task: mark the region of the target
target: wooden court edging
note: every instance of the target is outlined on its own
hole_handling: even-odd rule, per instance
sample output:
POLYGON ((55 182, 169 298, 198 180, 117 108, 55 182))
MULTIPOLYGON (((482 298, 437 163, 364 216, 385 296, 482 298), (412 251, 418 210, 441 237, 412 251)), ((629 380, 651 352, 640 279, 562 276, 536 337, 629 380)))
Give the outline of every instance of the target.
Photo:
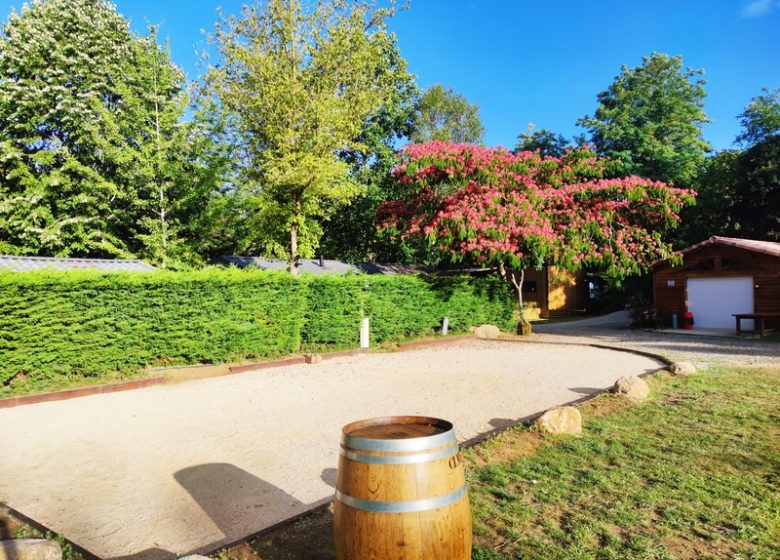
POLYGON ((0 399, 0 409, 10 408, 18 406, 65 400, 99 394, 111 393, 144 388, 164 384, 167 380, 163 377, 152 378, 85 387, 73 389, 28 395, 24 395, 0 399))

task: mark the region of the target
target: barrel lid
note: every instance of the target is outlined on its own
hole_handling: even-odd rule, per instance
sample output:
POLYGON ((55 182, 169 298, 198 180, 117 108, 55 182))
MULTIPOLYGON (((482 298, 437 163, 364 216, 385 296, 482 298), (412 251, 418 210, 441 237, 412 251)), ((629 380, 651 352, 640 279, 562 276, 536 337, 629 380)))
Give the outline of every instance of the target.
POLYGON ((432 417, 414 416, 392 416, 366 419, 348 424, 342 430, 342 443, 348 448, 372 451, 415 451, 434 448, 455 440, 452 424, 448 421, 432 417))

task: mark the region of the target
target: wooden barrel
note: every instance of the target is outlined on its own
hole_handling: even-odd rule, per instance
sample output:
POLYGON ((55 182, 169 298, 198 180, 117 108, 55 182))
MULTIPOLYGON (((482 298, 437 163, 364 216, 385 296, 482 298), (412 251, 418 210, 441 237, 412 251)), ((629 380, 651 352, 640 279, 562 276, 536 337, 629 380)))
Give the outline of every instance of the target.
POLYGON ((343 428, 334 507, 334 534, 337 560, 466 560, 471 558, 471 515, 464 472, 452 424, 436 418, 408 416, 369 419, 351 423, 343 428))

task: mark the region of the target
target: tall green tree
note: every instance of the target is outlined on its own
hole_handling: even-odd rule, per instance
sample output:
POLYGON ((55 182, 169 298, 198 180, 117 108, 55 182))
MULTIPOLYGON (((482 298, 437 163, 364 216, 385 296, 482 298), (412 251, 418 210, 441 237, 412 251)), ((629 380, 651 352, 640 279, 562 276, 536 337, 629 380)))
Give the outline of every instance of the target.
POLYGON ((420 143, 434 141, 447 141, 459 143, 481 144, 484 136, 484 127, 480 117, 479 105, 470 103, 466 97, 442 85, 437 84, 430 87, 424 92, 419 102, 419 106, 414 121, 414 130, 411 136, 412 143, 420 143))
POLYGON ((734 197, 733 214, 738 228, 735 232, 740 236, 762 240, 780 241, 780 135, 773 135, 754 145, 741 155, 737 164, 737 177, 734 186, 734 197))
POLYGON ((406 63, 394 38, 386 46, 380 71, 390 78, 393 86, 382 107, 366 120, 359 139, 365 150, 344 152, 341 157, 353 167, 353 176, 365 186, 365 190, 344 207, 332 213, 331 218, 323 224, 324 234, 320 251, 326 256, 350 262, 377 261, 387 262, 404 260, 404 251, 395 240, 382 235, 375 228, 376 211, 381 202, 395 197, 395 185, 390 174, 396 163, 396 145, 408 139, 414 129, 414 117, 420 95, 414 76, 408 71, 406 63))
POLYGON ((711 146, 703 139, 702 126, 709 121, 703 109, 703 103, 706 93, 704 88, 703 71, 685 68, 681 57, 657 53, 643 58, 643 64, 633 68, 623 67, 621 73, 606 90, 598 94, 598 107, 594 115, 579 119, 578 124, 586 128, 599 153, 626 163, 630 173, 683 186, 692 186, 711 146))
MULTIPOLYGON (((199 238, 205 233, 202 228, 212 192, 219 186, 227 164, 212 136, 213 132, 204 118, 205 108, 186 121, 185 114, 191 102, 184 73, 171 61, 169 45, 159 46, 156 28, 151 28, 148 35, 133 41, 132 65, 117 90, 124 104, 113 124, 119 129, 125 141, 119 146, 127 162, 119 169, 118 175, 121 182, 135 198, 132 210, 128 210, 125 235, 132 252, 165 268, 172 264, 201 262, 199 238)), ((110 123, 114 114, 108 113, 103 117, 110 123)))
POLYGON ((753 98, 743 112, 738 117, 743 128, 742 132, 736 139, 737 143, 750 146, 762 141, 771 136, 780 133, 780 88, 772 91, 764 87, 763 93, 753 98))
POLYGON ((518 136, 518 141, 515 147, 515 152, 528 151, 539 151, 540 155, 544 156, 561 157, 570 149, 574 147, 571 141, 561 134, 557 134, 550 130, 543 128, 534 130, 534 124, 529 124, 528 129, 518 136))
POLYGON ((703 241, 713 235, 734 235, 739 227, 734 214, 734 208, 737 203, 737 196, 735 192, 735 185, 739 176, 738 168, 742 152, 738 150, 724 150, 707 158, 696 180, 696 188, 697 192, 696 205, 687 207, 682 210, 680 227, 674 234, 676 247, 681 248, 703 241))
POLYGON ((127 23, 106 0, 37 0, 18 11, 12 12, 0 36, 0 250, 12 253, 66 255, 130 255, 127 245, 116 233, 118 211, 133 201, 116 179, 116 172, 125 159, 121 151, 103 151, 107 135, 120 132, 103 127, 103 114, 118 111, 121 100, 117 93, 117 84, 124 72, 126 60, 133 56, 132 39, 127 23))
POLYGON ((250 185, 244 198, 256 235, 251 244, 272 254, 287 256, 291 273, 297 274, 299 257, 313 256, 322 234, 321 222, 339 207, 360 193, 361 185, 352 174, 352 166, 339 156, 346 151, 365 152, 361 137, 367 117, 379 111, 393 90, 392 77, 381 70, 391 36, 386 30, 385 21, 392 11, 349 0, 319 0, 305 5, 299 0, 269 0, 265 3, 245 7, 241 17, 233 17, 216 25, 215 42, 223 61, 209 69, 207 80, 209 87, 224 109, 235 115, 239 133, 246 148, 244 170, 250 185))
POLYGON ((220 182, 208 150, 214 150, 209 135, 195 120, 183 121, 189 101, 184 74, 171 61, 168 47, 159 47, 155 28, 145 38, 131 32, 126 19, 106 0, 38 0, 9 17, 0 41, 0 250, 15 253, 49 255, 142 257, 162 266, 198 261, 196 236, 202 232, 190 229, 208 205, 210 191, 220 182))

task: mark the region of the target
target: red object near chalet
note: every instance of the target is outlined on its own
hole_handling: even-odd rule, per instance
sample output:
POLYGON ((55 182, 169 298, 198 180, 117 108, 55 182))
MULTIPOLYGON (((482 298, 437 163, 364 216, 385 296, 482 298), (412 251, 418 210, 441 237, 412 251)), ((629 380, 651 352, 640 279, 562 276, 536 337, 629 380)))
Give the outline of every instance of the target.
POLYGON ((682 316, 682 328, 686 330, 692 330, 694 323, 694 318, 692 312, 686 311, 682 316))

